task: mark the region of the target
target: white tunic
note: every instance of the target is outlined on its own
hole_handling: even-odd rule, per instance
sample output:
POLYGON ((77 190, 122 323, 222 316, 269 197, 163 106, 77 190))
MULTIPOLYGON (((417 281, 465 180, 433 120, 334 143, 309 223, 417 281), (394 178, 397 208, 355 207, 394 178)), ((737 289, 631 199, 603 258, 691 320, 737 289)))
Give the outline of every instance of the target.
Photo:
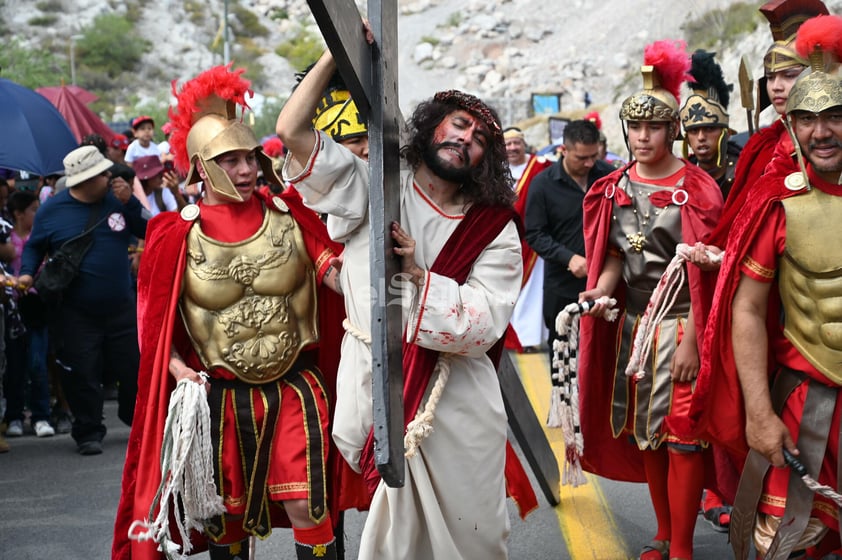
MULTIPOLYGON (((514 223, 510 222, 478 257, 466 282, 460 285, 450 278, 428 272, 424 286, 419 291, 412 282, 404 284, 404 316, 408 341, 450 355, 451 375, 436 409, 433 433, 421 443, 417 454, 407 460, 406 481, 404 488, 389 488, 382 482, 376 491, 362 536, 359 559, 397 558, 463 560, 506 558, 509 523, 505 501, 504 469, 507 422, 496 372, 485 352, 503 335, 519 292, 522 267, 519 238, 514 223)), ((328 221, 330 234, 349 233, 342 275, 354 276, 351 285, 345 284, 346 302, 354 301, 359 316, 370 314, 371 289, 358 291, 362 270, 356 270, 360 260, 368 267, 367 237, 368 165, 352 160, 322 133, 306 169, 295 174, 289 157, 283 175, 300 189, 307 203, 319 208, 332 205, 338 219, 328 221), (365 257, 348 255, 354 237, 365 237, 365 257), (340 227, 355 222, 355 229, 340 227), (358 292, 347 300, 347 291, 358 292)), ((401 225, 416 241, 416 263, 428 271, 464 215, 448 215, 424 195, 409 173, 403 174, 401 189, 401 225)), ((355 423, 366 436, 371 423, 371 398, 364 404, 354 394, 348 395, 344 386, 339 390, 335 426, 350 420, 349 408, 365 408, 355 423), (356 401, 339 415, 349 400, 356 401)), ((340 364, 340 377, 349 372, 340 364)), ((370 377, 370 353, 366 374, 370 377)))

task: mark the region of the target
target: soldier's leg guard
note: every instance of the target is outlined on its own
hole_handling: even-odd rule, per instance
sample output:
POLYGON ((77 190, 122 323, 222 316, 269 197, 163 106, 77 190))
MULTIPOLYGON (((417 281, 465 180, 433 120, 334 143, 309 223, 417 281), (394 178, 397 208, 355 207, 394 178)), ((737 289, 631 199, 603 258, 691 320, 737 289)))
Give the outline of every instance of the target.
POLYGON ((328 543, 315 545, 311 545, 295 542, 296 554, 298 560, 337 560, 337 549, 335 539, 328 543))

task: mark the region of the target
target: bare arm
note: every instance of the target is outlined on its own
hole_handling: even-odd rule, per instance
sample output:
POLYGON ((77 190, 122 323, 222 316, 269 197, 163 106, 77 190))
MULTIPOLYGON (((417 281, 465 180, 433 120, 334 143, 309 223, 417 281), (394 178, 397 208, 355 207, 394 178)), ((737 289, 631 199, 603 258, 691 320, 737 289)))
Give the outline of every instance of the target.
POLYGON ((750 447, 760 453, 776 466, 784 466, 784 461, 781 450, 784 446, 795 455, 797 452, 790 433, 773 409, 769 387, 767 358, 768 344, 766 325, 767 305, 771 284, 760 282, 743 275, 739 284, 732 303, 732 340, 734 357, 743 394, 746 411, 746 438, 750 447))
POLYGON ((326 50, 321 57, 296 88, 282 109, 278 117, 276 125, 276 132, 290 152, 290 156, 299 164, 299 168, 304 168, 316 142, 316 137, 313 132, 312 120, 322 95, 336 69, 336 64, 330 52, 326 50))

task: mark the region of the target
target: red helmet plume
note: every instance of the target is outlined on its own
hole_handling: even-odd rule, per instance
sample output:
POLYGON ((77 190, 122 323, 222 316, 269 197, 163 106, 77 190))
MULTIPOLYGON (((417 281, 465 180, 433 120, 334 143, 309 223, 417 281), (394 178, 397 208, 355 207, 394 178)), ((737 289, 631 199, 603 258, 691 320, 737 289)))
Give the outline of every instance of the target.
POLYGON ((172 90, 178 105, 169 108, 169 119, 173 126, 173 131, 170 139, 171 149, 175 157, 175 164, 180 171, 185 172, 191 167, 191 156, 187 149, 187 138, 191 128, 198 119, 205 115, 214 113, 230 119, 236 118, 236 104, 245 109, 249 108, 245 94, 252 94, 251 83, 241 76, 245 70, 241 68, 231 71, 232 63, 211 68, 185 83, 179 91, 175 81, 172 82, 172 90))

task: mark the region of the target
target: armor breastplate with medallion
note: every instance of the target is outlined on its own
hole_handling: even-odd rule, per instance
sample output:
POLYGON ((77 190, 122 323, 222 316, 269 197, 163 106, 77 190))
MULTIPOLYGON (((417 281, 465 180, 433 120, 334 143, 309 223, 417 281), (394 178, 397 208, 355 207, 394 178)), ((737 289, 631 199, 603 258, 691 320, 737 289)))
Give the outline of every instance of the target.
POLYGON ((234 243, 218 242, 202 233, 199 221, 190 230, 187 237, 187 264, 180 310, 194 349, 207 369, 221 368, 250 383, 266 383, 280 378, 292 365, 303 347, 318 340, 316 286, 314 265, 306 250, 300 229, 289 213, 265 211, 264 220, 258 231, 246 240, 234 243))
POLYGON ((784 314, 784 334, 810 363, 835 383, 842 384, 842 283, 842 243, 835 241, 830 233, 837 230, 842 216, 842 196, 832 196, 815 188, 802 194, 782 200, 786 216, 786 248, 779 264, 779 285, 784 314))

